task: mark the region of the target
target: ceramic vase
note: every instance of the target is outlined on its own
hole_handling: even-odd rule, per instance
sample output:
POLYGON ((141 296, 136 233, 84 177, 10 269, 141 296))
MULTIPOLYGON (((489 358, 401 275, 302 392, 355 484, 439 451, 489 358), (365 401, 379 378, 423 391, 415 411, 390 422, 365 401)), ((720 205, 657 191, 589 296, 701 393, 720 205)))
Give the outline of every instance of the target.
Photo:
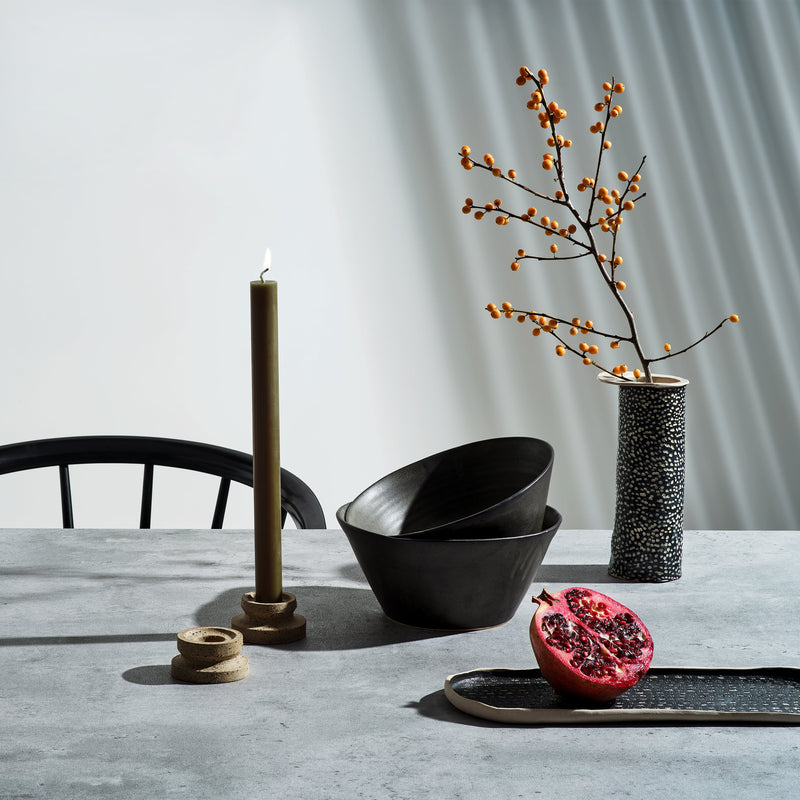
POLYGON ((681 577, 682 556, 685 466, 685 394, 688 381, 674 376, 653 374, 653 383, 634 380, 631 373, 619 378, 605 374, 598 376, 601 381, 618 387, 618 444, 616 468, 616 503, 608 572, 613 577, 644 582, 664 582, 681 577))

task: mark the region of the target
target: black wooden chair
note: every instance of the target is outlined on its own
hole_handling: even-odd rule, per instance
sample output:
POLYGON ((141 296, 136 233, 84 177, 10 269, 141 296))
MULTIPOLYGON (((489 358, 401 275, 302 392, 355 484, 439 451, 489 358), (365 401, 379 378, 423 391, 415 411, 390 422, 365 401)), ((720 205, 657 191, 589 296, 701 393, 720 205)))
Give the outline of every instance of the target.
MULTIPOLYGON (((59 467, 63 528, 74 528, 69 466, 80 464, 142 464, 144 468, 140 522, 140 529, 150 528, 152 503, 154 466, 165 466, 210 474, 221 477, 211 527, 217 529, 222 527, 231 481, 253 487, 253 457, 246 453, 213 445, 176 439, 132 436, 83 436, 37 440, 0 446, 0 475, 15 472, 45 467, 59 467)), ((281 487, 282 525, 288 514, 299 528, 325 529, 325 519, 320 503, 311 489, 293 473, 281 468, 281 487)))

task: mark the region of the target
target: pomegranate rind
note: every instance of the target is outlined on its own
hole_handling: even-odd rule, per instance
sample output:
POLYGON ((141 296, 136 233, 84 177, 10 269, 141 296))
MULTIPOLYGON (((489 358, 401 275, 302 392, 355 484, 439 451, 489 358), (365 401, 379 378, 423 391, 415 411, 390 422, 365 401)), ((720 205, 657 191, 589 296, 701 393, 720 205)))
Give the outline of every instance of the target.
POLYGON ((653 656, 653 641, 645 625, 635 613, 617 601, 599 592, 581 587, 571 587, 559 593, 551 594, 545 590, 533 601, 540 604, 530 624, 530 638, 533 650, 542 675, 558 693, 599 702, 609 702, 634 686, 648 671, 653 656), (575 664, 574 658, 581 660, 581 655, 561 649, 564 636, 569 640, 567 647, 580 638, 581 646, 590 649, 592 657, 575 664), (591 623, 586 625, 573 611, 573 607, 591 623), (586 672, 605 672, 600 678, 586 672))

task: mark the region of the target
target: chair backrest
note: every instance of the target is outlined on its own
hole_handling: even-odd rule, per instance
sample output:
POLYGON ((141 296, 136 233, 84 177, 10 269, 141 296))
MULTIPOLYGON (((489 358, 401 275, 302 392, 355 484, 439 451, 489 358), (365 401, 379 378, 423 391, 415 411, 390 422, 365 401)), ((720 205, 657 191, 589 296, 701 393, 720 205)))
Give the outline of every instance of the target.
MULTIPOLYGON (((206 473, 221 477, 211 527, 217 529, 222 527, 231 481, 253 487, 253 457, 247 453, 204 443, 165 438, 130 436, 81 436, 38 440, 0 446, 0 475, 43 467, 59 467, 63 528, 74 528, 69 466, 80 464, 125 463, 142 464, 144 468, 139 528, 150 528, 151 519, 154 466, 164 466, 206 473)), ((281 485, 282 525, 288 512, 298 528, 324 529, 326 525, 321 505, 311 489, 293 473, 281 468, 281 485)))

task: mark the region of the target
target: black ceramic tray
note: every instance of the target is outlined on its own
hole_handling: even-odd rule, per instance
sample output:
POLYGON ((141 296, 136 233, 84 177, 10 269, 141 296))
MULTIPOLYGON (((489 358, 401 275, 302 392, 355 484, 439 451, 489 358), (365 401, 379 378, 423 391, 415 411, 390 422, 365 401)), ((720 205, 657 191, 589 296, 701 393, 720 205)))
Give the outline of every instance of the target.
POLYGON ((779 667, 739 669, 720 669, 661 667, 651 669, 639 683, 609 704, 595 705, 579 700, 571 701, 557 694, 542 677, 539 670, 480 669, 449 676, 445 682, 444 693, 453 706, 469 714, 498 722, 514 724, 575 724, 639 722, 653 721, 712 722, 719 724, 750 722, 800 724, 800 669, 779 667))

